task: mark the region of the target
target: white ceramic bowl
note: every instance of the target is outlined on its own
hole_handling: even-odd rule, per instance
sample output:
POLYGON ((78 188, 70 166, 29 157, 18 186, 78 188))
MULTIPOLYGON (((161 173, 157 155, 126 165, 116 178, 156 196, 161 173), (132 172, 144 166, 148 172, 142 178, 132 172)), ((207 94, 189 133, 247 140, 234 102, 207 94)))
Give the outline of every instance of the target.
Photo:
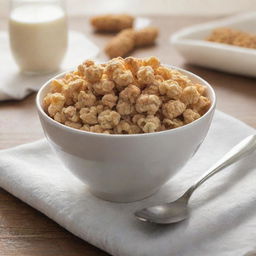
MULTIPOLYGON (((67 168, 76 176, 87 185, 90 191, 95 195, 106 200, 120 202, 129 202, 139 200, 149 196, 153 194, 179 170, 183 167, 186 163, 195 153, 203 141, 208 131, 215 109, 215 94, 211 86, 205 81, 199 77, 187 71, 172 66, 188 76, 194 81, 198 82, 204 85, 208 88, 208 94, 212 102, 211 107, 205 115, 190 124, 171 130, 160 132, 147 134, 127 135, 117 135, 99 134, 82 131, 65 126, 55 121, 46 114, 42 107, 42 100, 48 91, 51 80, 45 83, 38 93, 36 101, 38 111, 42 126, 46 136, 50 144, 67 168)), ((63 76, 62 73, 54 78, 59 78, 63 76)))

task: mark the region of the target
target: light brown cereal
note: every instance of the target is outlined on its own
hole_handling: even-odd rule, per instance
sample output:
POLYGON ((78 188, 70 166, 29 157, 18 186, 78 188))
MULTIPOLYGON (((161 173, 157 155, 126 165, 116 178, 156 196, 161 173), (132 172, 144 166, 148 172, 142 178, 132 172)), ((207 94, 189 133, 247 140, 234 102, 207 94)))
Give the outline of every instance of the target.
POLYGON ((150 45, 154 43, 157 37, 159 32, 157 28, 155 27, 147 27, 140 30, 135 31, 135 46, 137 47, 146 46, 150 45))
POLYGON ((168 119, 167 118, 163 120, 163 125, 164 125, 166 129, 171 129, 180 127, 184 125, 183 121, 177 118, 173 119, 174 120, 168 119))
POLYGON ((117 69, 113 72, 113 76, 112 78, 116 84, 122 87, 124 87, 132 83, 133 81, 133 75, 131 71, 129 70, 117 69))
POLYGON ((180 99, 184 104, 188 105, 192 104, 192 105, 197 103, 199 99, 200 95, 200 94, 195 86, 189 86, 185 88, 184 89, 181 95, 180 99))
POLYGON ((237 46, 248 48, 256 49, 256 36, 255 34, 251 34, 246 32, 230 28, 222 27, 221 28, 217 28, 213 30, 209 36, 205 39, 208 41, 227 44, 237 46))
POLYGON ((79 113, 80 113, 80 118, 83 122, 84 124, 88 124, 92 125, 93 124, 97 124, 98 122, 97 116, 98 114, 97 109, 94 105, 93 107, 82 108, 79 113))
POLYGON ((113 94, 106 94, 102 97, 102 101, 103 105, 104 105, 110 108, 111 109, 115 106, 118 99, 118 97, 113 94))
POLYGON ((66 120, 64 124, 67 126, 72 127, 70 128, 80 129, 82 126, 82 124, 77 122, 67 121, 66 120))
POLYGON ((105 79, 103 79, 98 82, 93 84, 92 87, 96 95, 103 95, 111 93, 115 86, 115 83, 113 81, 105 79))
POLYGON ((185 111, 186 107, 186 105, 182 102, 178 100, 170 100, 170 101, 164 104, 163 105, 162 110, 163 108, 163 115, 169 119, 173 119, 179 116, 185 111))
POLYGON ((98 119, 100 126, 104 129, 111 129, 118 125, 119 122, 121 117, 120 114, 115 111, 107 110, 105 110, 99 114, 98 119))
POLYGON ((134 74, 132 75, 136 75, 136 73, 137 73, 139 69, 143 64, 142 60, 137 58, 131 57, 126 57, 124 61, 126 69, 132 70, 130 71, 134 74))
POLYGON ((143 64, 146 66, 150 66, 155 70, 160 66, 160 62, 159 59, 153 56, 152 56, 148 58, 143 61, 143 64))
POLYGON ((159 97, 155 95, 142 94, 144 95, 140 95, 136 102, 136 105, 135 105, 137 112, 141 113, 145 113, 154 115, 158 110, 161 104, 161 101, 159 97))
POLYGON ((126 87, 126 88, 121 91, 119 95, 120 99, 125 100, 123 101, 127 101, 133 104, 137 101, 136 100, 139 96, 141 92, 141 90, 136 86, 131 84, 126 87))
POLYGON ((133 27, 134 17, 130 15, 124 14, 111 14, 107 15, 100 15, 92 17, 90 21, 94 29, 101 32, 118 32, 124 29, 133 27))
POLYGON ((90 107, 94 105, 96 101, 96 96, 91 92, 80 91, 78 95, 78 100, 75 105, 76 107, 76 108, 80 109, 84 107, 90 107))
POLYGON ((203 115, 209 108, 211 104, 210 100, 206 97, 204 96, 200 96, 198 102, 195 104, 194 104, 192 108, 200 114, 203 115))
POLYGON ((75 123, 79 121, 80 119, 76 109, 74 106, 68 106, 67 108, 63 108, 63 114, 64 114, 66 119, 70 121, 75 123))
POLYGON ((133 29, 125 29, 120 32, 112 39, 110 41, 106 46, 105 49, 105 51, 110 58, 114 58, 119 56, 123 57, 127 55, 128 53, 134 49, 135 43, 135 34, 133 29))
POLYGON ((65 103, 65 98, 62 94, 58 93, 54 93, 52 94, 48 94, 44 99, 44 101, 45 107, 49 107, 47 109, 48 113, 51 117, 55 117, 53 116, 62 109, 65 103))
POLYGON ((140 118, 137 122, 139 127, 143 130, 144 133, 151 133, 156 131, 160 128, 161 124, 159 118, 153 115, 148 115, 148 116, 144 118, 140 118))
POLYGON ((137 73, 138 82, 142 84, 149 84, 153 83, 154 79, 155 81, 154 71, 152 67, 150 66, 144 66, 140 67, 137 73))
POLYGON ((178 82, 171 80, 167 80, 165 81, 159 85, 159 90, 161 95, 166 95, 171 99, 179 99, 182 93, 182 89, 179 85, 178 82))
POLYGON ((210 107, 211 103, 207 96, 207 92, 205 86, 193 82, 186 76, 179 71, 161 65, 159 61, 156 57, 152 57, 145 59, 139 59, 131 57, 125 59, 118 57, 104 64, 96 64, 92 61, 88 60, 79 65, 77 70, 67 74, 61 79, 53 80, 48 93, 43 100, 43 106, 46 113, 57 122, 82 131, 110 134, 129 134, 148 133, 162 131, 177 128, 192 122, 204 115, 210 107))
POLYGON ((137 47, 142 47, 150 45, 154 43, 158 35, 158 29, 154 27, 147 27, 140 30, 136 30, 131 28, 125 29, 120 32, 113 38, 109 41, 105 48, 105 51, 107 55, 111 58, 119 57, 125 57, 126 55, 137 47))
POLYGON ((191 123, 192 122, 198 119, 199 117, 200 119, 200 115, 196 112, 191 109, 186 109, 183 113, 184 120, 185 124, 191 123))
POLYGON ((132 114, 134 111, 134 104, 133 106, 130 102, 124 101, 120 99, 118 102, 117 106, 116 107, 117 111, 120 115, 124 115, 123 116, 132 114))
POLYGON ((103 68, 99 65, 91 65, 87 67, 84 67, 84 71, 83 73, 88 81, 92 83, 94 83, 100 81, 101 78, 103 73, 103 68))

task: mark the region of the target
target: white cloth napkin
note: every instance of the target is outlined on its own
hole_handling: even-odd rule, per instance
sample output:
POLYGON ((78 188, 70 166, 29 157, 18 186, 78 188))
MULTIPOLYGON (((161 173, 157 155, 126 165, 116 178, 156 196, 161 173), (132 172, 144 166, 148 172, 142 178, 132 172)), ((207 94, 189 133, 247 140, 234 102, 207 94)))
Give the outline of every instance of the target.
POLYGON ((65 57, 60 69, 57 73, 53 73, 45 75, 27 75, 20 73, 19 69, 14 60, 12 56, 11 50, 9 46, 9 41, 7 32, 2 31, 0 34, 0 51, 1 55, 0 62, 0 101, 4 100, 13 99, 22 99, 26 96, 33 91, 37 91, 46 81, 58 73, 68 70, 73 68, 83 61, 88 58, 93 58, 99 53, 99 48, 93 43, 87 39, 85 35, 79 32, 73 31, 69 31, 69 40, 68 49, 65 57))
POLYGON ((134 211, 149 204, 171 201, 179 196, 228 150, 248 135, 256 133, 254 129, 235 119, 218 111, 205 141, 198 152, 188 164, 155 195, 142 201, 128 204, 120 204, 103 201, 91 195, 87 190, 86 186, 65 169, 50 148, 45 140, 40 141, 0 152, 0 186, 30 205, 42 212, 74 234, 113 255, 120 256, 240 256, 256 248, 256 153, 253 154, 216 175, 199 188, 195 193, 190 201, 191 215, 188 220, 178 224, 167 226, 162 226, 139 222, 133 215, 134 211))

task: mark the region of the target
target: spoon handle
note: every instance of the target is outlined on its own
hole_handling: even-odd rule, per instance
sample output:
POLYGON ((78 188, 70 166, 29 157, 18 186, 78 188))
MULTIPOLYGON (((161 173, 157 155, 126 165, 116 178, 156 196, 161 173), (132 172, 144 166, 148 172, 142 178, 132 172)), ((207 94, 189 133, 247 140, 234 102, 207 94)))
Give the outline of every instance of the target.
POLYGON ((247 137, 235 146, 227 153, 212 167, 211 167, 209 172, 204 175, 201 179, 192 186, 185 192, 184 197, 188 200, 194 191, 202 184, 211 177, 223 169, 236 162, 242 158, 246 156, 252 152, 256 149, 256 135, 252 135, 247 137))

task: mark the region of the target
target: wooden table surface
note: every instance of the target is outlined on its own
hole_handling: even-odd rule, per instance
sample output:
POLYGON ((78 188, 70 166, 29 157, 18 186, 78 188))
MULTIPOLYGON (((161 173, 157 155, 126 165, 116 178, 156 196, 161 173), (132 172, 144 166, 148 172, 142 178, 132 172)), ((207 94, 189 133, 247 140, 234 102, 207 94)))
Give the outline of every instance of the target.
MULTIPOLYGON (((0 188, 0 256, 85 256, 108 255, 71 234, 39 212, 19 200, 0 188)), ((169 36, 175 31, 183 27, 209 20, 209 18, 199 17, 162 17, 151 17, 152 23, 160 28, 160 36, 156 46, 150 47, 144 49, 136 50, 132 55, 140 57, 155 55, 159 57, 162 62, 182 67, 195 73, 207 80, 212 85, 216 92, 217 96, 217 108, 256 128, 256 79, 223 73, 187 64, 169 44, 169 36)), ((0 103, 0 150, 24 143, 30 142, 44 137, 36 112, 34 101, 35 101, 35 93, 22 101, 9 101, 0 103)), ((94 34, 91 30, 86 18, 82 17, 70 18, 70 28, 85 32, 87 36, 101 48, 112 37, 109 35, 104 35, 94 34)), ((5 20, 0 20, 0 29, 6 29, 7 25, 5 20)), ((105 53, 101 53, 101 58, 106 59, 105 53)))

